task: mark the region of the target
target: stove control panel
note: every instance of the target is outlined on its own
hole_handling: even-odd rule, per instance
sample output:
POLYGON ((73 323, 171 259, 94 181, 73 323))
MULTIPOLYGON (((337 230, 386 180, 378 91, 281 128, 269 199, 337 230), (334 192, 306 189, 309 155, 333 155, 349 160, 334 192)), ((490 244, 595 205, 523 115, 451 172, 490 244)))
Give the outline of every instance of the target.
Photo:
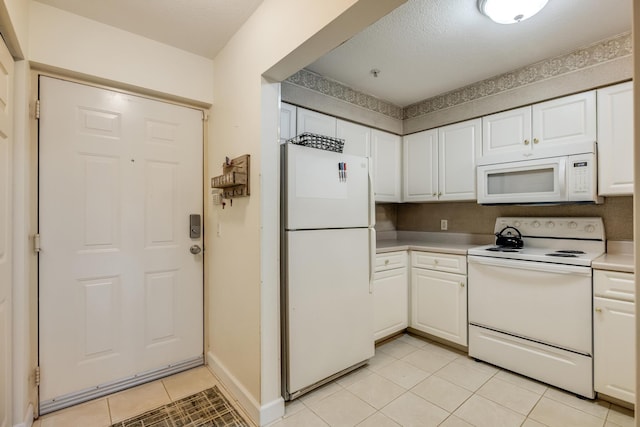
POLYGON ((523 236, 535 237, 556 238, 588 239, 593 240, 604 240, 605 236, 603 220, 599 217, 500 217, 496 219, 494 234, 509 226, 514 227, 520 231, 523 236))

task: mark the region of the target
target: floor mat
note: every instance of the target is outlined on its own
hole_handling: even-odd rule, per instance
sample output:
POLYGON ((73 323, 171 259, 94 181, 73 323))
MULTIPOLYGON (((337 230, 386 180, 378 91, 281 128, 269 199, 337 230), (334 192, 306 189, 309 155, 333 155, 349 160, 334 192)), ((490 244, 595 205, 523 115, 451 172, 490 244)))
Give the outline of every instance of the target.
POLYGON ((246 427, 250 426, 231 405, 216 386, 180 400, 129 419, 113 424, 112 427, 193 427, 197 426, 214 427, 246 427))

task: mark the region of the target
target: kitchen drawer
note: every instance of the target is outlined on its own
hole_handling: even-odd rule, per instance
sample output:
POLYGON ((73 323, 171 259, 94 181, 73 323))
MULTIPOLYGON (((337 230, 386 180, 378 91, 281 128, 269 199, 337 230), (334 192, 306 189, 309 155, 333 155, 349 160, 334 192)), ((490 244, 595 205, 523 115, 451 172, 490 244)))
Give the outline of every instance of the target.
POLYGON ((407 264, 407 251, 399 251, 397 252, 391 252, 378 254, 376 255, 375 270, 377 272, 390 270, 400 268, 405 268, 407 264))
POLYGON ((632 273, 603 270, 594 270, 594 295, 596 296, 624 301, 635 302, 635 289, 634 274, 632 273))
POLYGON ((416 251, 411 251, 411 267, 422 268, 453 273, 466 274, 467 272, 467 265, 466 256, 416 251))

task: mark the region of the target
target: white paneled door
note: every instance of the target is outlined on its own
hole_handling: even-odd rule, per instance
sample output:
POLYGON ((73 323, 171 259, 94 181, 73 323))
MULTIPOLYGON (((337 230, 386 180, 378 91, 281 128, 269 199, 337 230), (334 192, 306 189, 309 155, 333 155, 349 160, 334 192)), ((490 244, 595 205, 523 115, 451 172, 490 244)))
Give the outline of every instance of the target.
POLYGON ((0 427, 7 427, 13 425, 12 415, 12 327, 11 292, 12 280, 11 261, 12 219, 12 193, 11 189, 12 165, 12 133, 13 103, 12 96, 14 63, 11 55, 0 38, 0 427))
POLYGON ((111 390, 138 382, 190 363, 201 363, 203 352, 203 253, 191 254, 190 247, 202 245, 202 237, 190 237, 190 214, 202 215, 203 205, 202 168, 202 111, 52 78, 40 77, 39 166, 39 229, 42 250, 39 255, 39 331, 41 380, 40 405, 42 414, 95 396, 96 390, 111 390))

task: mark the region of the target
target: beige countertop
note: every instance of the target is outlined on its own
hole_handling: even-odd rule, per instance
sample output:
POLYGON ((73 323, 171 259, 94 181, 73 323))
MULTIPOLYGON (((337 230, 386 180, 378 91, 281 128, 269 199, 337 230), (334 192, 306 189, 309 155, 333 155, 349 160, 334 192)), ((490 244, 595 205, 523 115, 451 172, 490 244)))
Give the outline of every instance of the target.
POLYGON ((412 250, 460 255, 467 255, 467 249, 487 244, 493 243, 494 235, 479 235, 456 233, 413 232, 401 232, 379 236, 384 238, 377 240, 376 245, 377 253, 384 253, 396 251, 412 250))
MULTIPOLYGON (((466 255, 468 249, 478 246, 494 243, 494 235, 480 235, 456 233, 410 232, 401 232, 391 232, 379 233, 379 239, 376 243, 376 253, 412 250, 460 255, 466 255)), ((592 268, 597 269, 634 273, 633 242, 625 241, 608 241, 607 246, 607 252, 593 261, 592 268)))
POLYGON ((607 270, 625 272, 634 273, 634 265, 633 242, 625 241, 609 241, 607 244, 607 253, 595 259, 592 263, 592 269, 607 270))

